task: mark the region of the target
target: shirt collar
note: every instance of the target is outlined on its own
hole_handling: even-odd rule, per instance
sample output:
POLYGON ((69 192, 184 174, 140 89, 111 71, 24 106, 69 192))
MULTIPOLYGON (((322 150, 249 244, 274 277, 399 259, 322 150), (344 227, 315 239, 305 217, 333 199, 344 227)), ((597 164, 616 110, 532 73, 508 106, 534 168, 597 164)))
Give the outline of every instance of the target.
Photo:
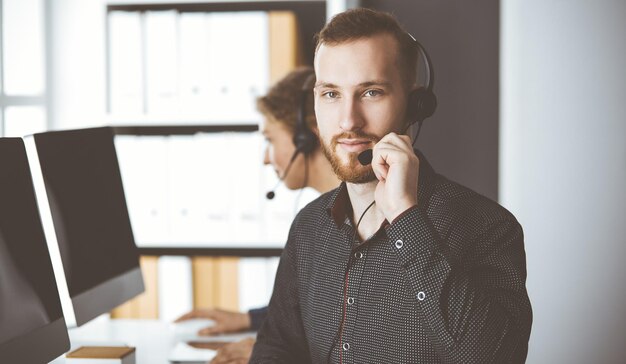
MULTIPOLYGON (((340 186, 332 192, 331 196, 326 205, 326 211, 333 220, 337 227, 341 227, 346 220, 351 216, 352 208, 347 190, 347 186, 345 182, 341 182, 340 186)), ((433 189, 433 179, 435 172, 423 154, 418 150, 414 150, 420 161, 418 183, 418 204, 422 209, 428 204, 428 198, 431 194, 433 189)))
POLYGON ((341 227, 345 221, 347 217, 349 217, 352 212, 352 207, 350 202, 346 183, 342 181, 338 188, 333 191, 331 197, 328 201, 326 206, 326 210, 329 215, 333 220, 337 227, 341 227))

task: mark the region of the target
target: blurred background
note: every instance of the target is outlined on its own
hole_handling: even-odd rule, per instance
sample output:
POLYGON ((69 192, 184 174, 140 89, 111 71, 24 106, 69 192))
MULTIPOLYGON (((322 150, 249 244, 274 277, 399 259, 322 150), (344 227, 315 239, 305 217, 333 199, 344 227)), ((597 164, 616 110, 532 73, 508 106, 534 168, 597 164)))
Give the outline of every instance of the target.
POLYGON ((274 201, 267 201, 264 194, 277 182, 272 168, 262 166, 263 138, 256 132, 260 117, 254 102, 275 81, 299 65, 313 64, 313 36, 331 15, 359 5, 393 13, 427 49, 434 63, 439 109, 427 122, 417 144, 437 171, 501 203, 514 213, 524 228, 528 271, 527 286, 535 315, 527 363, 626 363, 626 289, 618 287, 626 280, 626 74, 626 2, 617 0, 503 0, 255 1, 214 1, 0 0, 0 133, 4 136, 21 136, 42 131, 110 125, 118 127, 116 143, 135 239, 141 251, 146 293, 112 312, 113 317, 159 318, 167 321, 194 307, 218 307, 241 311, 268 303, 278 257, 225 257, 218 254, 223 246, 279 252, 296 211, 316 196, 313 191, 291 192, 281 186, 274 201), (193 249, 184 255, 177 248, 193 249))

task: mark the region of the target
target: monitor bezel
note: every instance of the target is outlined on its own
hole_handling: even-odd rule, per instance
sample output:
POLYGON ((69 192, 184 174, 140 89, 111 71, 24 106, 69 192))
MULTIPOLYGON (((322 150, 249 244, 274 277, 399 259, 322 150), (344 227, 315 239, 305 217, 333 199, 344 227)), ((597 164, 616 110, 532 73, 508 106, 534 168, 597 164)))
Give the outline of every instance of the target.
POLYGON ((74 310, 76 325, 80 326, 128 301, 138 295, 145 291, 141 269, 137 267, 93 287, 71 298, 72 305, 74 310))
POLYGON ((4 343, 0 343, 0 356, 3 362, 18 363, 40 363, 49 362, 57 358, 70 350, 70 342, 67 330, 65 319, 62 317, 44 326, 38 328, 24 335, 19 336, 4 343))

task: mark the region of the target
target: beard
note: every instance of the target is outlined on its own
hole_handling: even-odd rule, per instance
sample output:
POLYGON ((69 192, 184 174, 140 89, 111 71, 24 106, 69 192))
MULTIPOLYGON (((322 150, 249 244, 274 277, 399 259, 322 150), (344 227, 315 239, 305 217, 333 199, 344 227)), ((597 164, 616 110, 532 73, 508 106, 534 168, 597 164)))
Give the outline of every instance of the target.
POLYGON ((335 173, 339 179, 347 183, 360 184, 368 183, 377 180, 371 165, 363 166, 358 160, 359 153, 353 152, 348 153, 347 157, 347 161, 342 160, 337 151, 338 140, 344 138, 354 139, 357 138, 370 140, 374 144, 378 142, 380 138, 358 131, 354 132, 345 132, 332 137, 330 143, 326 143, 326 141, 322 141, 321 145, 323 153, 329 161, 335 173))

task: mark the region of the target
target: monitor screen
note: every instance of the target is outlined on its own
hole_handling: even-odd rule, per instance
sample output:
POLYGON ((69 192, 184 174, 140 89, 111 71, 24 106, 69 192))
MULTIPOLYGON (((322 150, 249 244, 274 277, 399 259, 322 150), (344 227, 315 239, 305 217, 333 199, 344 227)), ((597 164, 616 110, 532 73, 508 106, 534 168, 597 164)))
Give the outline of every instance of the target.
POLYGON ((135 296, 144 290, 139 264, 139 256, 132 232, 111 129, 107 127, 87 129, 49 132, 34 135, 36 151, 64 271, 77 325, 82 324, 101 314, 105 313, 135 296))
POLYGON ((49 362, 69 349, 69 341, 51 261, 48 251, 40 217, 36 202, 32 181, 23 141, 19 138, 0 138, 0 244, 0 361, 10 363, 49 362))

